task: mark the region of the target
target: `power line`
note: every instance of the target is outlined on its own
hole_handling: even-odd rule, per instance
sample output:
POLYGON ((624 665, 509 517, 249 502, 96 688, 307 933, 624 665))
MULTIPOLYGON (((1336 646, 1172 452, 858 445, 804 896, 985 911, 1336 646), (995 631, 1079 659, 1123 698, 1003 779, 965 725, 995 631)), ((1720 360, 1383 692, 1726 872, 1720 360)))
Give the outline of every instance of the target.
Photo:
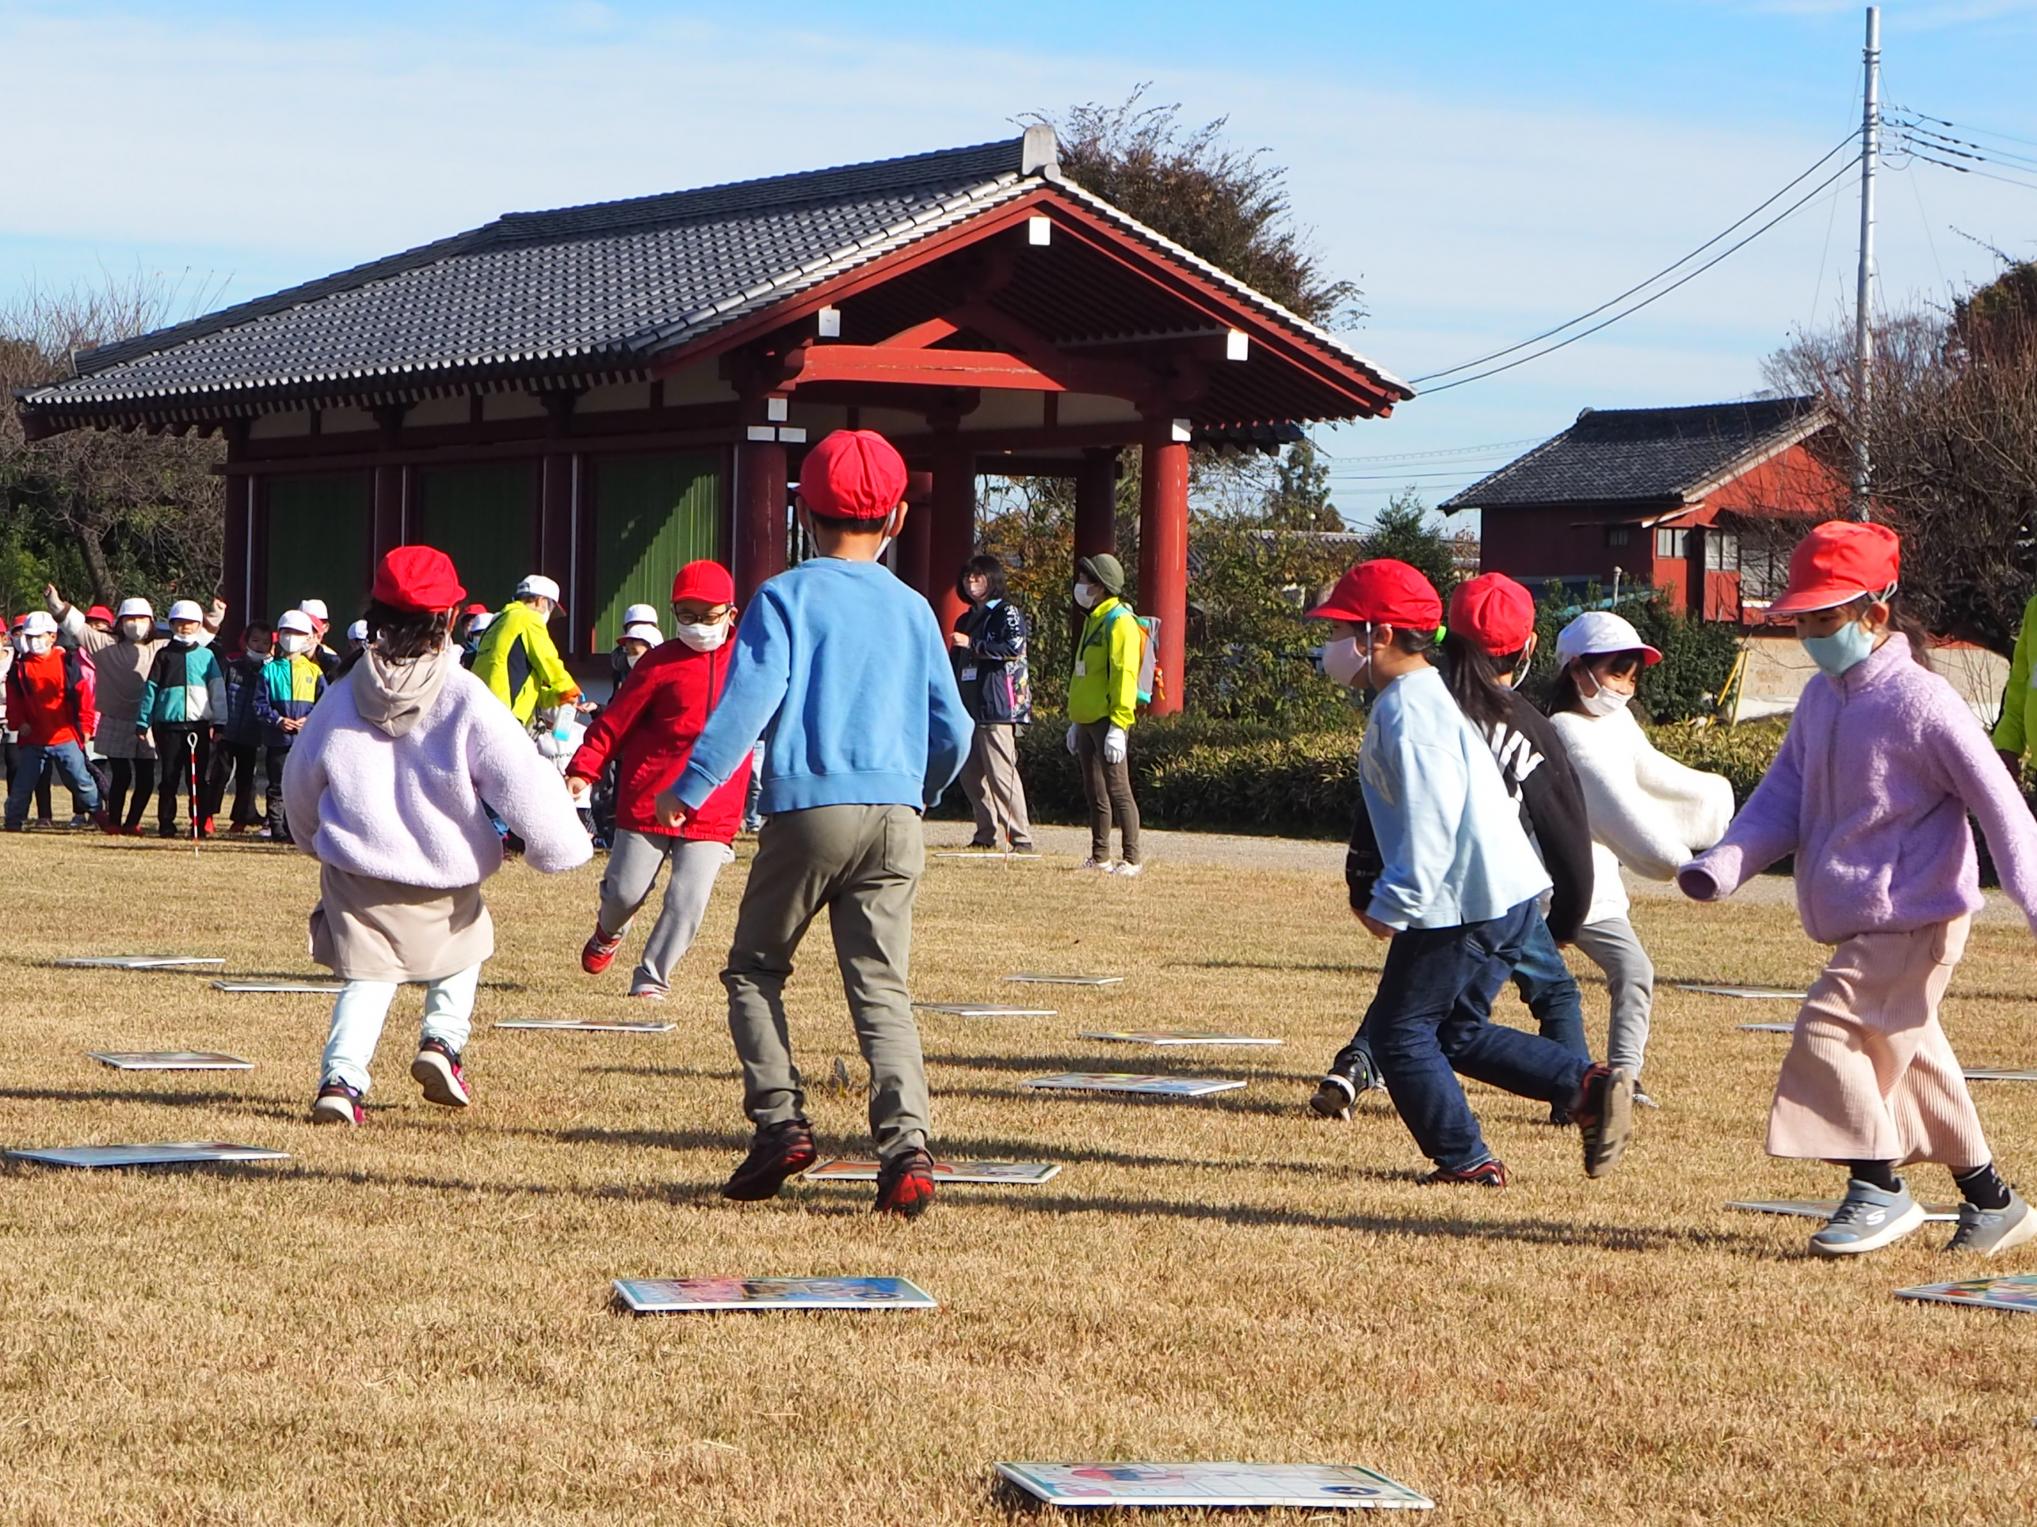
POLYGON ((1586 321, 1638 293, 1697 257, 1736 231, 1812 175, 1854 140, 1856 135, 1850 132, 1841 142, 1763 202, 1722 231, 1669 265, 1592 309, 1518 343, 1445 369, 1411 379, 1415 385, 1458 373, 1514 353, 1586 321))
POLYGON ((1940 133, 1912 122, 1893 120, 1886 124, 1906 134, 1932 139, 1945 146, 1943 151, 1964 158, 1983 158, 2005 163, 2010 161, 2037 169, 2037 158, 2020 154, 1940 133), (1967 149, 1978 151, 1973 153, 1961 152, 1967 149))
POLYGON ((1947 128, 1959 127, 1962 131, 1973 133, 1979 136, 1999 139, 2028 146, 2037 147, 2037 139, 2028 138, 1967 124, 1957 123, 1904 106, 1893 106, 1889 108, 1947 128))
POLYGON ((1659 301, 1743 248, 1809 204, 1854 170, 1848 163, 1783 211, 1678 280, 1592 326, 1536 351, 1496 367, 1427 389, 1425 395, 1430 395, 1508 371, 1573 344, 1659 301))
POLYGON ((1328 460, 1349 462, 1382 463, 1495 454, 1522 446, 1540 443, 1544 437, 1538 436, 1476 445, 1417 452, 1341 456, 1319 450, 1315 454, 1328 460))
MULTIPOLYGON (((1913 159, 1964 174, 2037 192, 2037 181, 2021 179, 1976 168, 1971 165, 1955 163, 1948 159, 1940 158, 1926 151, 1936 146, 1903 136, 1902 140, 1913 159)), ((1995 161, 1966 155, 1980 163, 1995 163, 1995 161)))

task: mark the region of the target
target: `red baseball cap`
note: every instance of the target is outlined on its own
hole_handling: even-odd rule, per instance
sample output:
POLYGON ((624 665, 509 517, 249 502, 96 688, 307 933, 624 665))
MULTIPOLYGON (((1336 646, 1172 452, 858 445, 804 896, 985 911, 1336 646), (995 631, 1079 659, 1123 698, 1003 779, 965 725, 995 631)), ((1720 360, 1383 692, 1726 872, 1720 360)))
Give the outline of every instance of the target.
POLYGON ((97 620, 112 624, 116 620, 113 612, 106 606, 102 604, 95 604, 88 609, 85 618, 89 621, 97 620))
POLYGON ((671 600, 693 599, 715 604, 733 603, 735 593, 732 576, 724 566, 710 559, 702 559, 688 563, 678 571, 672 586, 671 600))
POLYGON ((1786 616, 1830 609, 1867 595, 1879 597, 1893 589, 1900 579, 1900 537, 1883 525, 1851 521, 1828 521, 1815 526, 1792 553, 1786 590, 1767 610, 1771 616, 1786 616))
POLYGON ((379 561, 370 593, 374 600, 397 609, 416 611, 446 610, 464 601, 466 594, 450 558, 439 549, 418 544, 394 547, 379 561))
POLYGON ((485 603, 472 602, 464 606, 461 613, 467 616, 473 616, 490 613, 485 603))
POLYGON ((1493 658, 1508 656, 1522 651, 1534 631, 1536 611, 1533 597, 1523 585, 1501 573, 1483 574, 1460 585, 1451 596, 1448 612, 1448 626, 1493 658))
POLYGON ((816 513, 837 518, 881 521, 889 517, 905 497, 908 475, 906 465, 895 447, 877 431, 841 429, 827 435, 807 453, 800 470, 798 496, 816 513))
POLYGON ((1442 624, 1442 600, 1429 580, 1416 568, 1399 560, 1383 558, 1358 563, 1343 576, 1323 604, 1307 612, 1309 618, 1327 618, 1389 625, 1402 629, 1431 632, 1442 624))

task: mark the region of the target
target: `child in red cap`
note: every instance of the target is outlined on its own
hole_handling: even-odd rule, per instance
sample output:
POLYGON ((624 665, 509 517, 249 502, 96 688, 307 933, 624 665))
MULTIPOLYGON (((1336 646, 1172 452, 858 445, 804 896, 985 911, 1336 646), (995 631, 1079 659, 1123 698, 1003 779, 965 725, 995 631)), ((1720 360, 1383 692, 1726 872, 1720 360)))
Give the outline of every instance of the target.
POLYGON ((912 911, 924 857, 920 815, 958 777, 972 732, 932 607, 876 560, 905 519, 906 467, 894 447, 872 430, 840 430, 809 450, 800 470, 798 515, 820 553, 760 587, 736 630, 736 659, 725 691, 687 763, 656 802, 660 818, 673 827, 707 812, 761 738, 763 762, 760 807, 765 817, 725 971, 731 1031, 743 1068, 746 1113, 757 1129, 752 1149, 722 1191, 733 1200, 768 1199, 817 1155, 802 1083, 790 1053, 782 991, 807 928, 825 908, 853 1023, 871 1074, 869 1117, 881 1162, 877 1210, 914 1217, 932 1201, 933 1189, 925 1067, 907 988, 912 911))
POLYGON ((675 636, 640 657, 567 766, 567 780, 576 800, 588 797, 612 759, 617 763, 616 829, 604 875, 596 927, 581 953, 582 968, 591 974, 605 973, 667 860, 672 864, 661 911, 630 980, 630 996, 662 1001, 669 992, 672 971, 697 936, 719 870, 734 857, 730 845, 740 825, 748 762, 676 829, 657 819, 656 793, 684 767, 727 682, 732 652, 727 643, 735 611, 733 579, 726 567, 703 559, 681 568, 672 585, 675 636))
POLYGON ((1390 1098, 1421 1149, 1436 1165, 1423 1182, 1504 1187, 1507 1168, 1489 1151, 1454 1072, 1566 1109, 1581 1127, 1587 1175, 1599 1177, 1615 1165, 1632 1131, 1632 1079, 1554 1041, 1490 1023, 1491 1004, 1523 950, 1551 881, 1535 854, 1488 744, 1460 709, 1429 659, 1443 614, 1440 597, 1418 569, 1388 558, 1354 566, 1312 616, 1336 623, 1322 658, 1325 675, 1346 687, 1362 684, 1375 695, 1358 759, 1363 805, 1377 846, 1378 866, 1368 883, 1353 882, 1352 909, 1368 931, 1391 946, 1364 1024, 1390 1098))
POLYGON ((1838 1211, 1809 1241, 1815 1254, 1840 1257, 1876 1250, 1917 1230, 1926 1214, 1896 1170, 1914 1160, 1945 1164, 1964 1198, 1949 1249, 1991 1256, 2037 1237, 2037 1216, 1997 1173, 1962 1071, 1939 1020, 1939 1009, 1981 901, 1969 813, 1983 826, 2004 889, 2037 929, 2037 826, 1966 702, 1928 667, 1922 629, 1895 602, 1901 564, 1898 537, 1883 526, 1837 520, 1817 526, 1792 555, 1787 589, 1770 613, 1795 617, 1797 637, 1822 672, 1806 685, 1778 756, 1719 844, 1681 869, 1678 884, 1696 900, 1718 900, 1785 855, 1794 854, 1797 900, 1805 931, 1837 949, 1801 1008, 1773 1098, 1767 1134, 1769 1154, 1845 1165, 1851 1178, 1838 1211))
POLYGON ((282 779, 291 836, 321 864, 320 899, 311 916, 311 953, 347 983, 335 1003, 312 1121, 359 1125, 374 1052, 398 984, 422 983, 426 989, 421 1041, 410 1071, 429 1102, 463 1108, 472 1100, 462 1063, 482 963, 494 952, 493 930, 479 885, 502 864, 502 843, 482 802, 484 797, 525 841, 527 863, 542 872, 568 871, 592 857, 561 777, 534 751, 523 728, 482 682, 461 667, 448 631, 464 593, 450 559, 432 547, 404 546, 392 549, 377 567, 366 617, 372 639, 304 720, 282 779))
MULTIPOLYGON (((1446 680, 1453 698, 1485 738, 1553 887, 1540 918, 1533 920, 1511 976, 1544 1037, 1586 1056, 1581 995, 1559 946, 1575 941, 1593 893, 1593 846, 1582 790, 1563 743, 1546 717, 1518 691, 1536 652, 1535 603, 1527 588, 1502 574, 1489 573, 1460 584, 1449 601, 1448 630, 1442 645, 1446 680)), ((1310 1101, 1311 1110, 1325 1117, 1348 1118, 1358 1094, 1382 1086, 1367 1034, 1361 1029, 1336 1057, 1310 1101)), ((1360 810, 1346 862, 1353 902, 1367 901, 1379 862, 1368 813, 1360 810)), ((1552 1123, 1570 1122, 1561 1104, 1552 1104, 1552 1123)))

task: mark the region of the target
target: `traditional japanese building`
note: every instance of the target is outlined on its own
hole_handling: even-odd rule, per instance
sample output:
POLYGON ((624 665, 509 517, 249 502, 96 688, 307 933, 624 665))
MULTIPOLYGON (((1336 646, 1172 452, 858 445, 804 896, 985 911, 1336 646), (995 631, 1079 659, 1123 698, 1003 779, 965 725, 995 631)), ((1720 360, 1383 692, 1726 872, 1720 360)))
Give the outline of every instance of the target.
POLYGON ((1188 452, 1194 443, 1262 443, 1299 422, 1383 417, 1413 390, 1339 341, 1086 191, 1060 173, 1052 131, 1033 127, 1020 139, 756 181, 499 218, 485 226, 77 358, 74 377, 21 395, 18 408, 32 438, 80 427, 223 435, 226 597, 238 610, 270 613, 315 593, 339 611, 357 607, 380 551, 413 540, 447 549, 476 597, 499 604, 524 572, 544 571, 566 590, 569 656, 603 650, 630 602, 665 603, 673 570, 699 555, 729 559, 745 594, 788 563, 788 491, 807 443, 844 424, 884 430, 914 466, 916 511, 892 556, 898 572, 954 617, 953 575, 972 549, 977 474, 1063 474, 1076 479, 1078 554, 1111 549, 1118 453, 1141 451, 1139 608, 1161 619, 1161 663, 1180 674, 1186 595, 1188 452))

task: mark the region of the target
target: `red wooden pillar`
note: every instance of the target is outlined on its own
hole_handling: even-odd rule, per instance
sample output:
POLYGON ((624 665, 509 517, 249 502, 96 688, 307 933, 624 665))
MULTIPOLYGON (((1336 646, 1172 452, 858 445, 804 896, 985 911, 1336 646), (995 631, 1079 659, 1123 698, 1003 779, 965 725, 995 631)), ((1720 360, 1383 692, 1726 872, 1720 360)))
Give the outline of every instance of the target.
POLYGON ((897 540, 894 556, 894 570, 897 576, 909 586, 931 598, 931 573, 934 525, 940 497, 937 483, 930 483, 925 493, 918 492, 918 483, 924 475, 916 472, 909 475, 907 502, 909 507, 904 526, 897 540))
POLYGON ((1164 417, 1147 419, 1142 440, 1138 604, 1141 612, 1160 619, 1159 661, 1164 677, 1164 694, 1156 696, 1152 709, 1154 714, 1173 714, 1182 708, 1185 646, 1189 459, 1186 438, 1178 438, 1173 419, 1164 417))
POLYGON ((960 441, 942 441, 935 457, 929 536, 930 560, 926 592, 944 634, 953 630, 966 606, 957 588, 961 567, 975 551, 976 460, 973 452, 960 441))
MULTIPOLYGON (((382 461, 373 467, 371 556, 377 563, 383 554, 404 542, 404 518, 405 468, 382 461)), ((377 423, 379 449, 384 455, 393 454, 399 447, 401 422, 408 409, 402 405, 387 405, 375 408, 372 415, 377 423)))
POLYGON ((1076 475, 1075 486, 1074 550, 1077 559, 1090 555, 1115 552, 1115 510, 1118 454, 1115 448, 1085 450, 1076 475))
POLYGON ((744 440, 735 446, 733 550, 733 568, 739 604, 746 604, 764 582, 786 569, 787 460, 785 446, 776 440, 744 440))

